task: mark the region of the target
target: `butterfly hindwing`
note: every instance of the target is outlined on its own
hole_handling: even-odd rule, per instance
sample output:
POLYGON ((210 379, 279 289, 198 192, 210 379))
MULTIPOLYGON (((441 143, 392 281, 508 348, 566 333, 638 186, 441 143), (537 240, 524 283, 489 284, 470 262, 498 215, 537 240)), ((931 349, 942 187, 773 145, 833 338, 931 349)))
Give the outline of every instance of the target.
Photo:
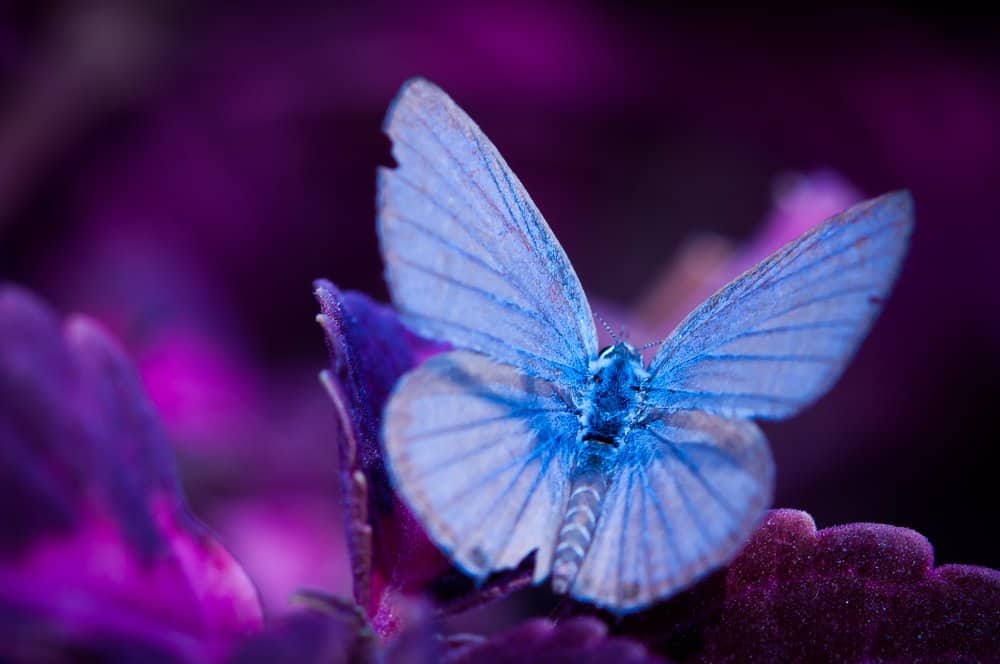
POLYGON ((384 443, 395 485, 435 540, 465 572, 481 578, 495 570, 515 567, 532 549, 539 549, 537 564, 548 564, 568 485, 566 452, 577 434, 578 421, 552 385, 473 352, 455 351, 434 357, 403 377, 392 395, 385 414, 384 443))
POLYGON ((392 140, 397 169, 380 169, 378 177, 378 226, 388 285, 395 305, 409 326, 428 337, 450 341, 454 346, 477 351, 539 377, 570 384, 581 380, 597 350, 592 316, 580 283, 561 247, 520 182, 476 124, 441 90, 425 80, 415 79, 404 85, 389 111, 383 128, 392 140))
POLYGON ((697 411, 656 412, 625 441, 619 464, 609 472, 613 477, 593 542, 571 592, 575 597, 621 612, 639 609, 686 586, 735 555, 759 521, 772 496, 774 472, 772 459, 764 436, 752 421, 727 419, 697 411))
POLYGON ((792 415, 822 395, 840 375, 878 313, 900 267, 912 228, 912 200, 907 192, 896 192, 859 204, 810 231, 729 284, 689 315, 663 344, 650 365, 649 400, 656 406, 673 409, 697 409, 725 416, 779 419, 792 415))

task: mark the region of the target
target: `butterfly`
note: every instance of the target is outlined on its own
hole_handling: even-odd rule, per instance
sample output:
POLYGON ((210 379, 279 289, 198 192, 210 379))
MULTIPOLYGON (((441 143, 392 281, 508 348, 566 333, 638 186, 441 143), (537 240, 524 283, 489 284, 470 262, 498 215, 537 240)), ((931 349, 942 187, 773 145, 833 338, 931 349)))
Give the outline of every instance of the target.
POLYGON ((391 105, 384 124, 398 166, 378 169, 377 225, 388 288, 404 323, 420 335, 449 342, 454 350, 433 357, 400 378, 385 408, 382 434, 391 480, 431 537, 462 571, 480 580, 535 553, 534 582, 550 578, 553 590, 618 613, 635 611, 678 592, 733 558, 759 523, 773 496, 774 466, 766 439, 751 419, 778 420, 794 415, 828 390, 843 370, 877 315, 899 269, 912 231, 912 199, 906 191, 891 193, 857 205, 801 236, 714 294, 665 337, 649 364, 626 342, 599 349, 592 312, 568 258, 520 182, 482 131, 442 90, 424 79, 408 80, 391 105))

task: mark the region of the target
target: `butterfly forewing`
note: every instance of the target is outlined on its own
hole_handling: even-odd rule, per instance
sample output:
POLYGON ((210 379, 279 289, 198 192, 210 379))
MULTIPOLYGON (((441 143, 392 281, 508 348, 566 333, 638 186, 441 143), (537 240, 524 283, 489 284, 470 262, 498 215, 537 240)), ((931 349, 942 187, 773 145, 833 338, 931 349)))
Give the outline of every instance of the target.
POLYGON ((822 395, 837 380, 880 310, 899 269, 912 228, 912 200, 907 192, 897 192, 857 205, 797 239, 722 289, 688 316, 662 346, 651 363, 650 400, 657 406, 675 409, 697 409, 726 416, 777 419, 790 416, 822 395))
POLYGON ((539 548, 538 560, 548 560, 566 499, 568 452, 577 434, 578 420, 552 385, 472 352, 454 351, 433 358, 401 379, 385 412, 384 440, 396 486, 432 536, 466 572, 481 578, 494 570, 515 567, 531 551, 539 548))
POLYGON ((435 85, 418 78, 403 86, 384 123, 398 168, 380 169, 378 181, 378 224, 387 280, 394 303, 409 326, 426 336, 449 341, 457 347, 479 351, 496 360, 516 366, 532 375, 571 384, 581 380, 597 350, 592 315, 577 277, 558 242, 519 181, 475 123, 435 85))
POLYGON ((712 569, 732 558, 760 520, 772 496, 774 471, 770 452, 761 431, 750 421, 727 419, 696 411, 660 412, 655 413, 625 441, 619 465, 612 470, 615 480, 605 500, 602 517, 592 545, 571 592, 574 596, 620 612, 638 609, 687 586, 712 569))

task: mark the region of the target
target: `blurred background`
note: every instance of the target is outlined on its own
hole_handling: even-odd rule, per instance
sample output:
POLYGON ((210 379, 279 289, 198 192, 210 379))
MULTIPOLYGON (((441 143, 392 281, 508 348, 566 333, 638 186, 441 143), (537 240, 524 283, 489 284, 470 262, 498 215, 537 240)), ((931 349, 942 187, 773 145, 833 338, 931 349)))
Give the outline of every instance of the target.
POLYGON ((310 285, 317 276, 386 299, 374 229, 374 169, 392 161, 380 126, 386 107, 405 78, 422 74, 440 85, 481 125, 519 176, 561 240, 592 299, 639 344, 661 337, 711 290, 787 240, 861 198, 909 187, 917 204, 917 230, 897 288, 854 363, 829 395, 791 422, 764 425, 778 460, 777 506, 807 509, 821 527, 853 521, 884 522, 916 529, 933 541, 938 561, 1000 566, 996 540, 995 415, 1000 358, 1000 73, 995 24, 977 18, 943 20, 896 10, 830 19, 681 17, 642 5, 543 3, 442 3, 430 10, 376 3, 353 8, 302 2, 214 2, 97 0, 89 2, 6 2, 0 10, 0 278, 35 288, 62 310, 88 312, 123 339, 175 443, 185 486, 197 512, 246 565, 272 611, 282 611, 288 592, 303 585, 349 594, 336 488, 335 418, 315 375, 327 362, 310 285))

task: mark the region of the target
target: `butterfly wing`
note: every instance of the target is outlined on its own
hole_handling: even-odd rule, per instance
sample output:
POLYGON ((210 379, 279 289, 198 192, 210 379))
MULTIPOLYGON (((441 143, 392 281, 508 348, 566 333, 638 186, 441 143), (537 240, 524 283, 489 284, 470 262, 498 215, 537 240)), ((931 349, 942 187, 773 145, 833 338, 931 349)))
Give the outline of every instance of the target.
POLYGON ((650 365, 645 394, 652 412, 636 426, 623 447, 592 544, 571 593, 621 612, 636 609, 679 590, 734 555, 761 518, 773 491, 773 466, 765 439, 748 417, 779 419, 793 414, 819 397, 837 379, 874 319, 898 271, 912 228, 912 201, 907 193, 894 193, 858 205, 809 232, 731 283, 693 312, 664 343, 650 365))
POLYGON ((859 204, 800 237, 729 284, 689 315, 663 344, 651 363, 647 397, 654 406, 669 409, 695 409, 729 417, 780 419, 794 414, 823 394, 840 375, 878 313, 897 275, 912 229, 912 200, 908 192, 896 192, 859 204))
POLYGON ((380 169, 378 179, 378 227, 387 280, 394 304, 410 327, 425 336, 448 341, 457 347, 474 350, 539 377, 571 384, 581 380, 597 350, 592 316, 581 286, 563 250, 519 181, 477 125, 443 91, 423 79, 406 82, 389 111, 383 128, 392 140, 397 169, 380 169))
POLYGON ((536 565, 548 569, 556 532, 566 501, 569 444, 576 438, 579 422, 553 384, 528 376, 514 367, 494 362, 476 352, 455 351, 434 357, 400 379, 387 406, 383 426, 384 444, 395 486, 420 519, 431 537, 464 571, 481 579, 494 570, 514 567, 532 550, 539 549, 536 565))
POLYGON ((619 464, 611 472, 613 477, 592 544, 570 593, 576 597, 622 613, 638 609, 680 590, 733 557, 751 533, 772 498, 773 464, 765 438, 755 424, 746 420, 732 420, 697 411, 659 412, 633 431, 622 446, 619 464))

